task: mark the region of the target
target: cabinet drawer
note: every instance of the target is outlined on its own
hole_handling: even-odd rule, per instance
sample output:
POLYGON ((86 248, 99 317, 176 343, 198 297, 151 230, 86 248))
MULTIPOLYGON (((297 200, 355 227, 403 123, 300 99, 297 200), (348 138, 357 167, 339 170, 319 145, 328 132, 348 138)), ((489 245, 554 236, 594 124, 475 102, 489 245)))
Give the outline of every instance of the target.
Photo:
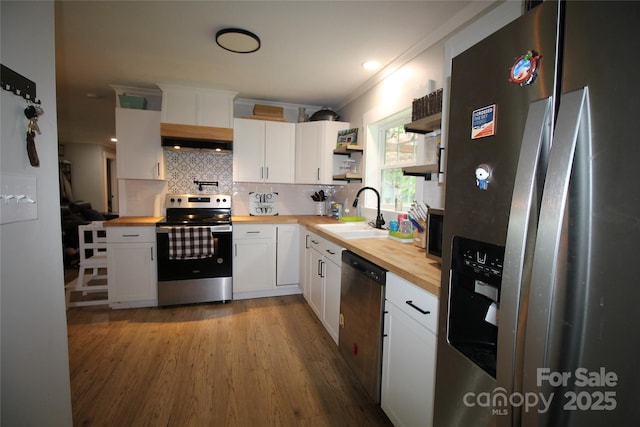
POLYGON ((273 239, 275 236, 275 227, 271 224, 257 224, 253 225, 233 225, 233 239, 273 239))
POLYGON ((322 252, 323 251, 322 246, 324 239, 320 237, 316 234, 311 232, 308 232, 309 236, 307 240, 307 244, 309 248, 313 248, 317 250, 318 252, 322 252))
POLYGON ((392 273, 388 273, 386 280, 386 299, 392 302, 408 315, 427 328, 437 334, 438 308, 438 298, 404 279, 397 276, 392 273))
POLYGON ((341 266, 342 261, 341 257, 343 248, 338 245, 326 240, 324 240, 322 247, 322 255, 330 261, 339 266, 341 266))
POLYGON ((314 249, 328 260, 341 267, 341 255, 343 248, 336 244, 325 239, 326 238, 321 237, 316 234, 309 232, 309 236, 307 240, 308 247, 314 249))
POLYGON ((107 243, 147 242, 156 243, 156 230, 155 226, 148 226, 146 227, 106 227, 107 237, 107 243))

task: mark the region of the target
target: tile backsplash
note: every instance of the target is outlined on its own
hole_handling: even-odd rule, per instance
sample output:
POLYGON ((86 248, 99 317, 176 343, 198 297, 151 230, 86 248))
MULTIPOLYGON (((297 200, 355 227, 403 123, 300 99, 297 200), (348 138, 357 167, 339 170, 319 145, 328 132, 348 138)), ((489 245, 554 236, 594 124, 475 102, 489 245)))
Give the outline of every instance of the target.
POLYGON ((233 182, 232 161, 232 154, 217 154, 199 151, 182 152, 168 151, 165 152, 166 158, 168 189, 168 193, 190 193, 194 194, 203 193, 214 193, 231 194, 233 182), (206 186, 200 191, 193 180, 204 181, 218 181, 218 187, 206 186))
POLYGON ((167 177, 167 192, 172 193, 189 193, 193 194, 210 193, 232 194, 232 209, 234 215, 249 215, 249 196, 251 192, 278 192, 277 210, 280 215, 312 215, 315 211, 315 204, 310 197, 313 193, 322 189, 327 193, 332 188, 339 191, 343 186, 298 185, 294 184, 233 183, 233 154, 218 154, 200 151, 184 152, 166 151, 167 177), (218 181, 218 186, 206 186, 200 191, 194 181, 218 181))

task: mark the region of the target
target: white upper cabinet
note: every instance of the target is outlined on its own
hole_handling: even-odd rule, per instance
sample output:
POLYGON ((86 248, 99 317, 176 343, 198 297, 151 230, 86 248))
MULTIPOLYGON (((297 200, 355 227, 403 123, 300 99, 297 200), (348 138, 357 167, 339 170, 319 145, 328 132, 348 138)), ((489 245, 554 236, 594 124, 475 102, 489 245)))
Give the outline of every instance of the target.
POLYGON ((248 119, 234 119, 234 132, 233 179, 238 182, 259 182, 282 183, 294 183, 295 156, 295 123, 276 122, 248 119))
POLYGON ((300 184, 333 184, 333 151, 337 145, 337 137, 338 131, 347 129, 351 126, 348 122, 325 121, 310 122, 298 123, 296 127, 295 172, 295 183, 300 184))
POLYGON ((225 91, 207 88, 201 88, 168 84, 157 84, 163 89, 161 122, 168 123, 228 128, 233 127, 233 102, 238 92, 225 91))
POLYGON ((115 112, 116 120, 117 156, 117 174, 119 179, 134 179, 165 180, 165 169, 164 152, 161 146, 160 127, 160 113, 156 111, 116 108, 115 112))

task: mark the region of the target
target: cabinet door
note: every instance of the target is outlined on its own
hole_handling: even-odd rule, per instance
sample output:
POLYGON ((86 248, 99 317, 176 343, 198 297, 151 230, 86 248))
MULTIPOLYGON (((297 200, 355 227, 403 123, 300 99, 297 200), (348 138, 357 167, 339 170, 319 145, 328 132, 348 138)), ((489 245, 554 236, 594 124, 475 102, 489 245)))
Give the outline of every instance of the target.
POLYGON ((265 126, 263 121, 246 119, 234 119, 233 167, 233 180, 240 182, 262 182, 264 173, 264 156, 265 126))
POLYGON ((296 131, 296 160, 295 165, 296 169, 295 182, 301 184, 332 184, 333 152, 337 144, 337 132, 349 128, 349 123, 345 122, 321 121, 313 122, 298 123, 296 131))
POLYGON ((126 302, 145 301, 157 301, 157 281, 155 243, 122 243, 108 244, 108 268, 109 304, 126 302))
POLYGON ((275 282, 275 258, 274 241, 271 239, 241 239, 234 242, 233 280, 234 292, 241 292, 273 289, 275 282))
POLYGON ((386 336, 383 347, 382 387, 381 396, 381 407, 395 426, 432 426, 434 389, 436 336, 431 332, 406 314, 394 304, 387 301, 385 308, 387 312, 385 319, 386 336))
POLYGON ((162 122, 167 123, 172 123, 190 125, 196 125, 197 107, 197 93, 192 90, 188 90, 170 89, 163 86, 162 109, 162 122))
POLYGON ((320 182, 320 156, 321 150, 319 146, 319 142, 322 137, 322 128, 320 122, 308 122, 306 123, 299 123, 296 128, 295 171, 295 182, 298 184, 316 184, 320 182))
POLYGON ((276 286, 290 285, 299 283, 299 259, 300 255, 298 239, 298 225, 292 224, 288 225, 276 225, 277 248, 276 255, 276 286))
POLYGON ((208 88, 198 88, 194 87, 168 84, 160 84, 163 93, 162 100, 162 122, 189 125, 195 125, 228 128, 233 126, 233 100, 238 93, 208 88))
POLYGON ((325 259, 324 296, 323 314, 322 318, 326 328, 337 345, 339 337, 340 294, 341 290, 341 266, 325 259))
POLYGON ((198 96, 198 105, 196 121, 197 125, 215 127, 228 128, 233 126, 233 99, 236 95, 232 92, 220 91, 199 91, 198 96))
POLYGON ((323 278, 325 269, 323 263, 323 256, 317 251, 311 248, 309 270, 310 274, 309 281, 309 297, 308 302, 318 318, 322 320, 324 291, 324 282, 323 278))
POLYGON ((309 278, 310 252, 311 250, 308 243, 310 235, 306 227, 300 226, 299 235, 299 250, 300 254, 299 261, 299 286, 305 299, 308 303, 309 298, 308 294, 309 290, 309 278))
POLYGON ((294 183, 295 173, 295 123, 265 122, 265 144, 264 153, 265 181, 275 183, 294 183))
POLYGON ((165 179, 164 152, 161 146, 160 127, 160 112, 156 111, 116 108, 117 165, 118 179, 144 179, 161 180, 165 179))

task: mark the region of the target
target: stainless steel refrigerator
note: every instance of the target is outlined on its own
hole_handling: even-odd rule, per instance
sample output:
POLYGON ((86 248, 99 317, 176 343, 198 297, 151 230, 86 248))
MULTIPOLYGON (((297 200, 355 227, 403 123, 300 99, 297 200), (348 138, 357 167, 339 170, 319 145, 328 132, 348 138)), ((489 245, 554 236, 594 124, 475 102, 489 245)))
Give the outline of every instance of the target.
POLYGON ((445 210, 434 426, 636 426, 640 415, 640 182, 640 88, 638 84, 640 60, 635 47, 640 39, 640 2, 545 2, 453 59, 447 146, 445 210))

